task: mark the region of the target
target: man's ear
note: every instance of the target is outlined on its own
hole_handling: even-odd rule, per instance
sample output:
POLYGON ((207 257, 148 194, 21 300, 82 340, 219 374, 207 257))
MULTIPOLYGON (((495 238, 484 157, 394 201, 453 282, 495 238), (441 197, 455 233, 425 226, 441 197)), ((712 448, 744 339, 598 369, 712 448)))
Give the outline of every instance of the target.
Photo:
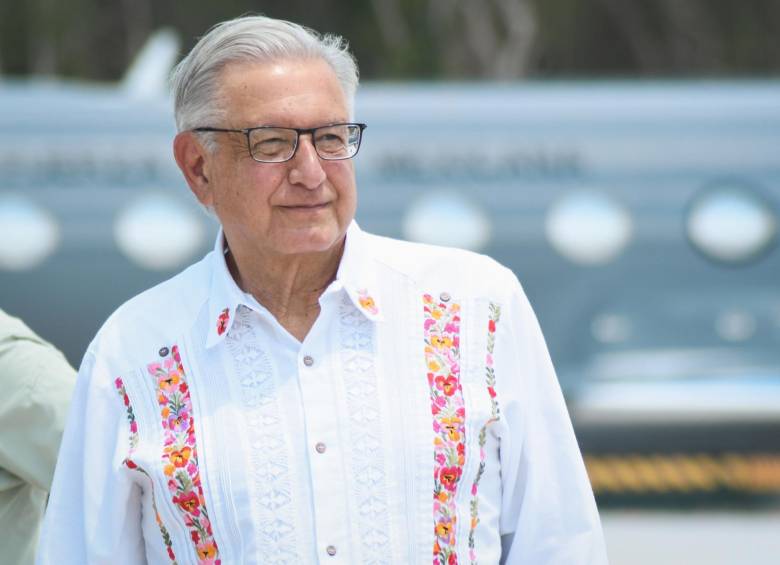
POLYGON ((208 208, 213 208, 213 196, 212 187, 209 181, 207 168, 207 160, 209 153, 195 134, 189 130, 176 135, 173 144, 174 157, 187 182, 190 189, 202 205, 208 208))

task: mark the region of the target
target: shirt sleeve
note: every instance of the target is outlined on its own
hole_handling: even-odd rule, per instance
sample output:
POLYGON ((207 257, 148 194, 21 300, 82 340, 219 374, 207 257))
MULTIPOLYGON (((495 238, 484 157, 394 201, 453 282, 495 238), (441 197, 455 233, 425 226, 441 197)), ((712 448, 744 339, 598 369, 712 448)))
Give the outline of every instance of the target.
POLYGON ((8 317, 9 330, 0 338, 0 457, 0 467, 24 481, 46 491, 50 488, 59 446, 75 380, 75 372, 58 350, 38 337, 18 320, 8 317))
POLYGON ((591 488, 564 401, 547 348, 535 315, 516 278, 512 275, 512 292, 496 336, 495 357, 498 393, 507 432, 501 438, 500 451, 502 474, 502 506, 500 527, 502 536, 502 563, 513 565, 601 565, 608 562, 598 513, 591 488))
POLYGON ((126 422, 123 405, 105 364, 88 351, 80 369, 58 459, 48 506, 45 514, 36 562, 40 565, 88 564, 131 564, 146 563, 141 527, 141 489, 133 481, 124 463, 128 448, 129 426, 126 422))

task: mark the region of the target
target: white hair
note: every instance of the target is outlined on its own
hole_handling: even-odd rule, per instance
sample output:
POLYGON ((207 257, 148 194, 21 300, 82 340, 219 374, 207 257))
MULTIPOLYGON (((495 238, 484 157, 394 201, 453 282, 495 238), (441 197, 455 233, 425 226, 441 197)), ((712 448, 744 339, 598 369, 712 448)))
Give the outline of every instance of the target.
MULTIPOLYGON (((177 131, 181 132, 202 126, 217 127, 224 114, 219 101, 219 74, 228 63, 255 62, 261 63, 289 59, 322 59, 330 65, 340 83, 346 99, 350 116, 353 112, 355 94, 358 82, 358 68, 355 60, 349 51, 347 42, 340 36, 329 34, 322 35, 312 30, 291 22, 260 16, 243 16, 214 26, 201 38, 190 52, 174 69, 171 80, 174 97, 174 109, 177 131)), ((211 139, 203 138, 206 145, 211 146, 211 139)))

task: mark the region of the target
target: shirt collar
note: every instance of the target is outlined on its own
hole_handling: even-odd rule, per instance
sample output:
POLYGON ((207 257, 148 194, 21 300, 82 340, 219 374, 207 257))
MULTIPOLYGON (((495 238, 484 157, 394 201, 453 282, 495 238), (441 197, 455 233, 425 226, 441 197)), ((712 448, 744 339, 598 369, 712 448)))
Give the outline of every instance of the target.
POLYGON ((357 223, 353 220, 347 231, 344 252, 339 267, 335 283, 342 285, 344 289, 356 308, 364 314, 369 320, 377 322, 384 320, 383 312, 379 295, 379 288, 375 263, 367 244, 366 236, 359 227, 357 223))
MULTIPOLYGON (((378 286, 374 263, 366 247, 365 235, 354 220, 347 230, 345 247, 335 280, 326 292, 343 288, 357 310, 361 312, 371 321, 378 322, 384 319, 378 295, 378 286)), ((208 325, 206 344, 207 349, 222 341, 230 331, 235 318, 236 308, 241 304, 256 311, 260 306, 255 299, 240 289, 229 271, 226 260, 227 246, 222 229, 220 227, 216 240, 213 254, 211 288, 208 304, 208 325)))
POLYGON ((222 229, 220 228, 217 235, 213 256, 211 286, 208 304, 208 325, 206 347, 208 349, 223 340, 230 330, 234 321, 236 309, 241 304, 252 307, 250 299, 238 286, 232 276, 227 265, 226 256, 228 250, 222 229))

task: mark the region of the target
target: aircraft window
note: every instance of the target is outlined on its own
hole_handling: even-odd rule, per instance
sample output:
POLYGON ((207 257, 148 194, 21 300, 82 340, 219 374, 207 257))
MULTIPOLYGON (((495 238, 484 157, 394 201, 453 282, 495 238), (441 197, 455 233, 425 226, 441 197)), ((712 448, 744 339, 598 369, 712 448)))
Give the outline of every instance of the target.
POLYGON ((115 242, 123 253, 141 267, 151 270, 169 270, 179 267, 191 259, 201 247, 205 233, 202 223, 194 212, 174 199, 161 194, 152 193, 141 197, 121 211, 115 221, 114 230, 115 242))
POLYGON ((482 209, 462 195, 455 191, 441 190, 425 194, 411 204, 405 213, 403 221, 403 235, 408 240, 437 245, 443 245, 478 251, 487 245, 491 237, 491 227, 489 219, 482 209))
POLYGON ((688 213, 686 227, 688 237, 693 246, 707 257, 716 261, 735 264, 756 259, 771 247, 777 236, 777 219, 769 204, 753 192, 744 187, 734 186, 724 186, 709 190, 693 201, 688 213))
POLYGON ((15 271, 22 271, 35 268, 50 256, 60 244, 60 228, 55 218, 49 213, 27 198, 13 194, 0 195, 0 269, 15 271))
POLYGON ((548 241, 557 252, 571 261, 581 265, 601 265, 616 259, 629 243, 633 233, 633 222, 630 214, 624 207, 604 193, 593 190, 577 190, 567 194, 552 206, 547 215, 545 223, 545 230, 548 241))
POLYGON ((617 344, 625 342, 632 336, 633 330, 630 317, 620 314, 602 314, 595 317, 591 324, 591 332, 594 338, 598 341, 605 344, 617 344))
POLYGON ((742 309, 730 309, 721 313, 716 320, 715 327, 717 333, 723 340, 731 342, 743 342, 749 340, 755 333, 757 329, 758 323, 755 316, 751 313, 742 309))

